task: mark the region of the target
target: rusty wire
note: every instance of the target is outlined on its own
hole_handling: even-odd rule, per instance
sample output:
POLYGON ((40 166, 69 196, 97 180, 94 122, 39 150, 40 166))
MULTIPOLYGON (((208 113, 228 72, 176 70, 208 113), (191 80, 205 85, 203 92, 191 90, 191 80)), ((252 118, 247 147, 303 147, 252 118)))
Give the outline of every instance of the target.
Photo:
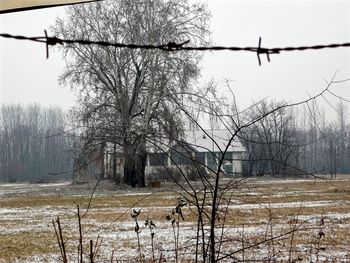
POLYGON ((260 55, 266 55, 269 63, 270 61, 270 54, 279 54, 282 52, 303 51, 312 50, 331 49, 343 47, 350 47, 350 43, 337 43, 333 44, 304 46, 288 47, 284 47, 266 48, 261 46, 261 37, 259 38, 258 47, 247 47, 225 46, 186 46, 190 41, 188 40, 182 43, 170 42, 158 45, 150 44, 133 44, 102 41, 98 41, 79 39, 64 39, 56 37, 49 37, 45 29, 45 36, 37 37, 29 37, 21 35, 13 35, 5 33, 0 33, 0 37, 21 40, 27 40, 46 44, 46 51, 47 59, 49 56, 48 47, 57 45, 58 44, 69 44, 92 45, 107 47, 125 48, 132 49, 156 49, 169 52, 184 51, 230 51, 234 52, 243 51, 256 53, 257 55, 259 66, 261 65, 260 55))

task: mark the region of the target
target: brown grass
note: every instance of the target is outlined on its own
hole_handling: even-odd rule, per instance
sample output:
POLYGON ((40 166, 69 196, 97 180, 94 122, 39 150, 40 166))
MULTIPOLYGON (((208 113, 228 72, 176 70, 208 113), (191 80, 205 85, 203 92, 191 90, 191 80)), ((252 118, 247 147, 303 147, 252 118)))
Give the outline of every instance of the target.
MULTIPOLYGON (((329 182, 323 181, 305 181, 285 182, 281 181, 273 182, 262 182, 257 181, 247 182, 234 191, 232 200, 236 203, 245 204, 268 204, 298 202, 314 202, 327 201, 332 202, 324 206, 314 207, 284 207, 280 208, 228 209, 227 224, 233 226, 263 226, 273 217, 272 222, 277 233, 281 228, 290 229, 293 225, 303 222, 300 218, 309 216, 317 218, 305 224, 306 227, 312 228, 311 232, 303 232, 295 237, 294 244, 306 244, 311 246, 317 237, 321 217, 325 218, 323 246, 332 248, 349 249, 346 244, 350 244, 350 217, 328 217, 329 214, 345 214, 350 212, 350 180, 342 179, 329 182)), ((5 227, 7 231, 0 234, 0 262, 10 262, 20 258, 26 258, 34 255, 59 254, 51 221, 60 214, 64 227, 66 238, 77 238, 76 228, 77 220, 75 213, 77 204, 83 211, 89 205, 90 195, 77 196, 76 190, 64 196, 56 193, 44 196, 28 195, 21 195, 1 198, 0 203, 0 209, 28 209, 32 214, 29 221, 26 217, 13 219, 6 217, 0 218, 0 225, 5 227), (42 207, 49 207, 51 211, 55 211, 52 216, 44 215, 40 213, 42 207), (37 224, 41 226, 35 230, 37 224), (27 231, 26 228, 33 229, 27 231)), ((142 221, 149 217, 156 222, 165 222, 165 216, 171 212, 171 208, 176 206, 177 193, 167 191, 150 194, 141 192, 137 195, 126 195, 116 192, 108 195, 100 194, 92 199, 90 211, 83 220, 85 231, 91 232, 104 230, 119 231, 117 226, 123 222, 132 223, 129 207, 143 208, 139 220, 142 221)), ((189 208, 184 208, 185 222, 195 221, 196 217, 189 208)), ((135 240, 122 240, 121 246, 136 249, 135 240)), ((252 235, 252 239, 259 238, 252 235)), ((289 243, 288 239, 282 242, 289 243)))

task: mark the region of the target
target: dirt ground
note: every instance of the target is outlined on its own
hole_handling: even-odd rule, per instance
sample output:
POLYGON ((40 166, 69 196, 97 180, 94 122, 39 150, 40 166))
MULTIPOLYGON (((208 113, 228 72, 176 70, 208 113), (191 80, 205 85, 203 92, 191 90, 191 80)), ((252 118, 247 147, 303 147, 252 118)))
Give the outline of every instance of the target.
MULTIPOLYGON (((94 184, 75 185, 70 183, 44 184, 0 184, 0 262, 60 262, 60 252, 52 221, 60 217, 70 262, 76 262, 78 241, 78 221, 76 213, 78 204, 82 215, 82 228, 86 254, 88 254, 88 244, 90 240, 98 244, 102 242, 98 247, 99 256, 95 261, 102 262, 111 262, 112 257, 116 260, 134 261, 138 257, 141 246, 144 259, 151 260, 150 229, 143 225, 147 219, 155 222, 154 235, 154 247, 156 258, 166 258, 168 262, 173 260, 174 252, 174 229, 166 217, 177 204, 177 199, 183 192, 173 184, 168 184, 159 188, 132 189, 124 186, 117 186, 103 181, 94 191, 94 184), (135 230, 135 220, 129 215, 134 210, 142 209, 138 220, 142 230, 139 234, 139 244, 135 230)), ((269 178, 252 178, 242 181, 238 187, 233 188, 227 205, 228 209, 226 220, 225 233, 233 239, 225 244, 222 249, 235 255, 236 260, 258 259, 265 262, 272 253, 282 261, 292 258, 296 262, 350 262, 350 177, 344 176, 335 179, 325 179, 277 180, 269 178), (299 228, 294 234, 247 249, 246 254, 235 252, 256 242, 262 237, 267 238, 285 233, 295 228, 299 228)), ((179 242, 184 248, 195 234, 196 218, 191 207, 183 207, 184 220, 180 222, 179 242)), ((181 249, 180 261, 191 261, 190 250, 181 249)), ((223 185, 228 184, 229 179, 223 179, 223 185)), ((232 256, 226 262, 232 262, 232 256)))

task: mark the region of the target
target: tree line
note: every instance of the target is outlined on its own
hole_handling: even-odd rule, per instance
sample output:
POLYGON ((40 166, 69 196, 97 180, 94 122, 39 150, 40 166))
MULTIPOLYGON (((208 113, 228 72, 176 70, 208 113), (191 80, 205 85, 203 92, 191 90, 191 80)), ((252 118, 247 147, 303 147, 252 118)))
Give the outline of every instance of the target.
POLYGON ((0 109, 0 181, 7 182, 47 182, 71 179, 73 159, 71 148, 72 144, 72 138, 61 135, 66 128, 65 125, 66 115, 60 108, 54 107, 43 108, 36 104, 25 106, 17 104, 15 105, 2 105, 0 109))
POLYGON ((240 137, 246 149, 246 159, 244 163, 244 173, 248 175, 263 175, 267 174, 276 175, 326 174, 330 174, 333 178, 338 173, 350 173, 350 124, 346 105, 341 100, 334 109, 337 113, 337 117, 331 122, 326 120, 326 114, 313 103, 300 109, 283 107, 279 108, 284 103, 268 102, 265 101, 251 108, 247 114, 250 117, 263 115, 268 112, 273 112, 243 131, 240 135, 240 137))

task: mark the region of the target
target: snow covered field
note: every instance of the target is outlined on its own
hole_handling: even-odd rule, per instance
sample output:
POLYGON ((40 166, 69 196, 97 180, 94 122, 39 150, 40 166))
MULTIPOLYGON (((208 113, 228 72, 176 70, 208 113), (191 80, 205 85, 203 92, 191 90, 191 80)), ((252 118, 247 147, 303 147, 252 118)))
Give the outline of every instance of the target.
MULTIPOLYGON (((345 178, 330 181, 316 180, 249 180, 240 185, 237 189, 233 189, 233 197, 227 205, 228 211, 225 226, 217 231, 223 231, 227 240, 221 247, 226 254, 232 254, 232 257, 223 258, 223 262, 241 261, 251 259, 268 261, 272 254, 278 262, 287 261, 291 257, 298 262, 350 262, 350 180, 345 178), (271 242, 265 242, 260 245, 253 245, 264 239, 277 236, 292 230, 298 228, 293 234, 284 236, 271 242), (243 251, 243 247, 252 247, 243 251)), ((83 215, 88 207, 93 185, 72 185, 68 183, 53 184, 0 184, 0 262, 59 262, 60 253, 52 222, 59 216, 71 262, 76 262, 78 238, 77 204, 83 215)), ((88 254, 88 242, 93 239, 94 244, 101 242, 98 251, 97 262, 111 262, 112 256, 115 261, 134 261, 139 258, 139 247, 135 230, 135 221, 130 215, 133 209, 141 209, 138 221, 141 231, 139 235, 141 251, 146 260, 152 260, 151 237, 150 228, 143 226, 147 218, 155 223, 154 234, 154 249, 156 258, 164 258, 169 262, 174 261, 175 236, 172 224, 165 218, 176 205, 179 194, 174 187, 158 189, 145 189, 141 190, 108 186, 104 183, 96 192, 91 202, 89 210, 82 219, 82 227, 86 253, 88 254)), ((183 212, 185 220, 180 220, 178 255, 180 262, 194 260, 194 245, 196 234, 196 218, 191 207, 185 206, 183 212)))

